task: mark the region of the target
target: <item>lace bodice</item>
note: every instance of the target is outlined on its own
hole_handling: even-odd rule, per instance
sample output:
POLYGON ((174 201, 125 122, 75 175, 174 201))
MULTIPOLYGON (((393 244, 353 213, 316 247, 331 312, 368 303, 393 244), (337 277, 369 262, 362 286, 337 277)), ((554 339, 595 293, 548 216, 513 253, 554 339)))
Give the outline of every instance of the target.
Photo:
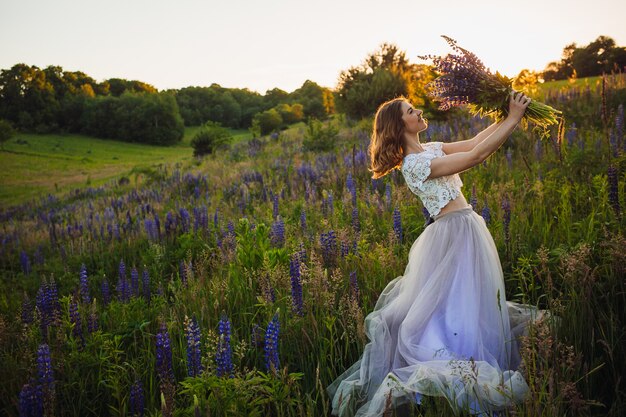
POLYGON ((422 144, 424 151, 420 153, 407 154, 403 160, 401 171, 410 190, 419 197, 425 207, 432 216, 436 216, 442 208, 446 206, 448 202, 454 200, 461 192, 461 188, 463 184, 458 174, 427 179, 431 171, 430 166, 432 159, 446 155, 442 149, 442 142, 428 142, 422 144))

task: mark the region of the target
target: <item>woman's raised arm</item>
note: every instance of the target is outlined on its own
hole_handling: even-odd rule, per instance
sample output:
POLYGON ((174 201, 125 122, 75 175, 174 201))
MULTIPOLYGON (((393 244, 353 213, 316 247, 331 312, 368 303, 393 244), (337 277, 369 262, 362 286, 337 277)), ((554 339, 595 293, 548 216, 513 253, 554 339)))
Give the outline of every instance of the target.
POLYGON ((477 134, 477 135, 470 139, 466 140, 448 143, 444 141, 442 148, 445 154, 450 154, 460 152, 466 152, 471 150, 477 145, 487 138, 491 133, 493 133, 502 122, 502 121, 492 124, 477 134))
POLYGON ((509 114, 507 118, 499 124, 495 128, 483 141, 479 143, 472 149, 468 151, 455 153, 441 157, 433 159, 430 166, 431 172, 428 178, 433 178, 462 172, 483 162, 486 158, 497 150, 511 134, 521 119, 525 110, 530 102, 530 98, 526 97, 522 92, 511 94, 509 105, 509 114))

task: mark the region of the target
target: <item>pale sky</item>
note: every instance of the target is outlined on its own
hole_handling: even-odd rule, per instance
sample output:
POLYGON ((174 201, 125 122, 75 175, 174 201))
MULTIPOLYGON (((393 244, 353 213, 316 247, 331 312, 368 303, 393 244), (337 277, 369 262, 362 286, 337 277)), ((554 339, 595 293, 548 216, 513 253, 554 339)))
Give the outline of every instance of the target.
POLYGON ((451 51, 440 35, 444 34, 456 39, 461 46, 473 52, 492 70, 514 77, 523 68, 543 70, 548 62, 560 59, 563 48, 572 41, 583 47, 601 35, 612 37, 619 46, 626 46, 626 0, 597 0, 580 4, 571 0, 468 1, 342 0, 169 0, 0 0, 0 69, 7 69, 18 63, 39 66, 57 65, 68 71, 82 71, 99 81, 114 77, 147 82, 160 90, 217 83, 227 88, 249 88, 262 94, 275 87, 291 92, 308 79, 334 89, 341 71, 360 64, 384 42, 392 43, 405 52, 410 62, 423 63, 416 55, 433 54, 440 55, 451 51))

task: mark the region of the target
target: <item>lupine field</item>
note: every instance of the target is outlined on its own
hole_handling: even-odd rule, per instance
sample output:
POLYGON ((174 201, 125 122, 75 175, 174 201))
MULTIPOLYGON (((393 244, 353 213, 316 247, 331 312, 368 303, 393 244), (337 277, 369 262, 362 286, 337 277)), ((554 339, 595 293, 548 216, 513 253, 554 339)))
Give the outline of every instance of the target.
MULTIPOLYGON (((341 126, 334 151, 316 154, 302 151, 303 128, 296 128, 236 145, 216 155, 194 161, 188 166, 168 166, 149 173, 140 185, 121 181, 7 208, 0 214, 0 412, 10 416, 321 416, 331 414, 326 386, 359 358, 366 340, 362 322, 387 282, 403 273, 411 245, 423 230, 425 217, 420 201, 407 188, 399 171, 379 180, 371 180, 366 152, 371 125, 338 119, 341 126)), ((565 141, 540 140, 532 130, 516 130, 506 144, 483 164, 461 175, 467 200, 485 219, 498 248, 506 280, 507 298, 551 310, 553 317, 533 324, 523 342, 523 373, 531 389, 526 402, 504 413, 513 416, 620 416, 626 414, 626 239, 624 235, 625 171, 624 105, 626 101, 626 75, 615 74, 593 81, 543 89, 535 96, 566 114, 565 141)), ((420 140, 456 141, 469 138, 490 123, 459 112, 448 122, 432 122, 420 140)), ((434 397, 404 410, 389 410, 388 415, 451 416, 446 401, 434 397)))

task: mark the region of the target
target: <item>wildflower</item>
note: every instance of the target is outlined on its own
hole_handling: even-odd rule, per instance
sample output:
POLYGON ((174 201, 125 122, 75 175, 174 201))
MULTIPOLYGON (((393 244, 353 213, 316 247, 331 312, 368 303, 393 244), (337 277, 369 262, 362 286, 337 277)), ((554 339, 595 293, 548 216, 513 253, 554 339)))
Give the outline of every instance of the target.
POLYGON ((225 376, 234 377, 233 372, 231 338, 231 325, 225 313, 222 311, 222 317, 218 325, 218 330, 219 340, 216 354, 217 374, 220 377, 225 376))
POLYGON ((575 122, 573 122, 570 127, 565 134, 565 137, 567 141, 568 147, 572 147, 577 136, 577 130, 575 122))
POLYGON ((291 256, 290 265, 291 288, 292 302, 292 311, 299 316, 303 316, 303 310, 302 287, 300 273, 300 263, 297 254, 291 256))
POLYGON ((272 196, 273 206, 273 218, 275 219, 279 214, 278 196, 279 195, 275 194, 272 196))
POLYGON ((148 271, 144 268, 142 275, 142 286, 144 298, 148 301, 149 301, 151 296, 150 289, 150 280, 148 271))
POLYGON ((621 213, 621 209, 619 201, 618 184, 618 170, 614 165, 610 165, 608 169, 608 174, 609 202, 618 217, 619 217, 621 213))
POLYGON ((397 206, 394 210, 393 215, 393 228, 396 236, 398 240, 398 242, 402 242, 403 238, 402 222, 401 218, 401 214, 397 206))
POLYGON ((132 296, 136 297, 137 296, 139 295, 139 275, 137 270, 134 266, 131 270, 131 284, 132 296))
POLYGON ((90 297, 89 292, 87 272, 85 264, 82 264, 80 272, 80 290, 82 298, 83 303, 85 304, 89 304, 90 302, 90 297))
POLYGON ((162 323, 159 332, 156 336, 156 367, 162 386, 166 384, 174 384, 174 376, 172 366, 172 355, 170 339, 165 323, 162 323))
POLYGON ((352 212, 352 224, 353 228, 357 234, 360 232, 360 224, 358 212, 358 208, 355 206, 354 205, 352 212))
POLYGON ((329 266, 333 265, 335 260, 337 247, 336 238, 335 232, 332 230, 326 233, 322 233, 320 238, 322 250, 322 257, 325 265, 329 266))
POLYGON ((111 299, 110 294, 110 289, 108 281, 104 275, 103 281, 101 285, 101 289, 103 304, 105 306, 109 304, 111 299))
POLYGON ((284 222, 280 216, 277 216, 277 220, 273 223, 271 228, 270 237, 271 243, 273 247, 279 248, 283 247, 285 241, 284 230, 285 232, 284 226, 284 222))
POLYGON ((481 215, 483 218, 486 224, 489 225, 491 220, 491 214, 486 198, 484 201, 484 205, 482 210, 481 215))
POLYGON ((185 264, 184 261, 181 260, 179 264, 179 276, 181 281, 184 286, 187 286, 187 269, 185 264))
POLYGON ((134 417, 143 417, 145 413, 145 404, 144 397, 145 395, 143 385, 141 380, 137 379, 131 387, 130 395, 129 408, 130 415, 134 417))
POLYGON ((85 343, 83 335, 81 317, 78 309, 78 305, 73 296, 70 298, 69 309, 70 321, 73 326, 72 333, 75 339, 79 341, 79 350, 83 348, 85 343))
POLYGON ((300 220, 300 225, 303 232, 305 232, 307 228, 306 218, 306 214, 304 208, 301 209, 300 220))
POLYGON ((31 271, 30 261, 28 256, 25 251, 21 251, 20 256, 20 261, 22 266, 22 270, 24 274, 25 275, 29 275, 31 271))
POLYGON ((33 308, 31 303, 27 295, 25 295, 25 296, 22 303, 21 312, 21 318, 22 324, 26 324, 24 325, 31 324, 33 321, 33 308))
POLYGON ((356 185, 350 173, 349 172, 347 178, 346 182, 346 186, 349 192, 351 193, 352 201, 353 206, 356 206, 356 185))
POLYGON ((35 380, 31 380, 29 383, 24 385, 21 390, 19 396, 19 413, 20 417, 36 417, 43 416, 44 412, 43 405, 43 393, 40 385, 37 385, 35 380))
POLYGON ((41 344, 38 349, 37 356, 38 381, 42 391, 44 413, 47 415, 52 415, 54 408, 55 387, 54 380, 54 376, 51 363, 51 358, 49 346, 46 344, 41 344))
POLYGON ((472 187, 472 188, 470 200, 470 203, 474 211, 475 210, 476 210, 477 203, 476 192, 476 188, 474 184, 472 187))
MULTIPOLYGON (((431 96, 440 103, 439 110, 445 110, 467 104, 472 115, 491 116, 497 121, 505 118, 508 113, 508 98, 512 90, 512 79, 504 76, 497 72, 493 75, 476 55, 463 48, 459 47, 454 39, 443 36, 447 43, 451 46, 455 53, 444 56, 421 56, 422 59, 432 59, 435 69, 442 75, 428 84, 431 96)), ((563 121, 562 112, 533 99, 528 106, 524 114, 523 120, 524 124, 529 121, 544 129, 547 137, 547 127, 553 124, 559 124, 559 141, 561 141, 563 121)))
POLYGON ((188 233, 190 229, 190 216, 188 210, 184 208, 179 209, 180 216, 182 229, 183 233, 188 233))
POLYGON ((187 344, 187 360, 188 376, 199 376, 202 372, 200 338, 200 329, 194 316, 191 320, 185 315, 185 332, 187 344))
POLYGON ((278 345, 280 326, 278 315, 278 309, 269 323, 266 330, 265 337, 264 351, 265 355, 265 364, 268 372, 276 373, 279 368, 278 345))

